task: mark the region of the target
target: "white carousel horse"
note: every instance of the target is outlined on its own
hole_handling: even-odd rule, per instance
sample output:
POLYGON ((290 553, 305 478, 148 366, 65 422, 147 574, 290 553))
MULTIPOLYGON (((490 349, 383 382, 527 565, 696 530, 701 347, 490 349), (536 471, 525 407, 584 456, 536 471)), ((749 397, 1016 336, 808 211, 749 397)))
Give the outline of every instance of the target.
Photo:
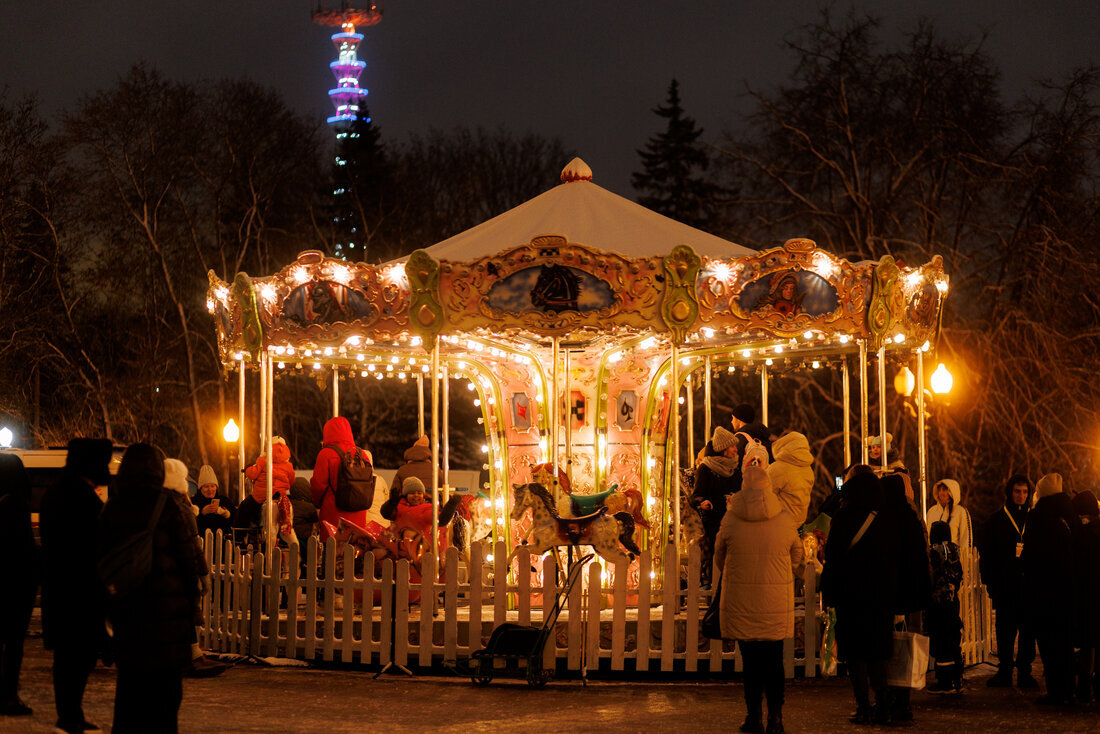
POLYGON ((533 521, 531 527, 522 539, 534 554, 540 554, 552 547, 566 545, 590 545, 608 561, 629 563, 640 550, 633 541, 634 519, 629 512, 619 512, 610 516, 605 506, 585 517, 559 517, 555 510, 553 500, 548 491, 540 484, 531 483, 523 485, 513 485, 514 499, 511 517, 517 521, 529 507, 532 511, 533 521), (630 553, 623 553, 620 544, 630 553))

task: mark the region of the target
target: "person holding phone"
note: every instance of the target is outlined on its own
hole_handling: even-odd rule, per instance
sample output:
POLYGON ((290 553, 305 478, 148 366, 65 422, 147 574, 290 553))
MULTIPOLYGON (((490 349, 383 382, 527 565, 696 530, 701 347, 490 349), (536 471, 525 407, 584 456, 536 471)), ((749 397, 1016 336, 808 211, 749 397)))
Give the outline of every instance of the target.
POLYGON ((226 534, 230 533, 236 509, 226 494, 221 491, 215 471, 210 465, 203 465, 200 469, 197 482, 199 486, 199 490, 192 502, 198 510, 196 520, 200 537, 204 537, 207 529, 215 532, 220 529, 226 534))

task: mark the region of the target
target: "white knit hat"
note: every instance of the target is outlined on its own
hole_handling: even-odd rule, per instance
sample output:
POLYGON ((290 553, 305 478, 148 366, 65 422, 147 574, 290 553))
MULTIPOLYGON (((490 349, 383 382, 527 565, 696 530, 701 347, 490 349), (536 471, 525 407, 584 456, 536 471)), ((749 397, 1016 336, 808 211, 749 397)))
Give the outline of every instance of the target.
POLYGON ((200 488, 208 484, 212 484, 218 487, 219 483, 216 474, 212 466, 204 464, 200 469, 198 474, 197 483, 200 488))
POLYGON ((185 496, 189 495, 189 491, 187 482, 188 470, 186 466, 182 461, 172 458, 164 460, 164 487, 175 491, 185 496))
POLYGON ((1040 478, 1036 484, 1036 498, 1040 499, 1063 492, 1063 479, 1061 475, 1057 473, 1050 473, 1040 478))

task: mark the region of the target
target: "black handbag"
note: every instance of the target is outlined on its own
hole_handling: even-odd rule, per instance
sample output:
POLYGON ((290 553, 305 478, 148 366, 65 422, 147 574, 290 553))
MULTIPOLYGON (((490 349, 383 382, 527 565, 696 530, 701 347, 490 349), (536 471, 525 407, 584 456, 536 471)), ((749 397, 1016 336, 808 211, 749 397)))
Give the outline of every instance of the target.
POLYGON ((712 586, 713 591, 711 600, 703 616, 700 629, 703 636, 709 639, 722 639, 720 620, 721 590, 721 573, 718 578, 717 583, 712 586))

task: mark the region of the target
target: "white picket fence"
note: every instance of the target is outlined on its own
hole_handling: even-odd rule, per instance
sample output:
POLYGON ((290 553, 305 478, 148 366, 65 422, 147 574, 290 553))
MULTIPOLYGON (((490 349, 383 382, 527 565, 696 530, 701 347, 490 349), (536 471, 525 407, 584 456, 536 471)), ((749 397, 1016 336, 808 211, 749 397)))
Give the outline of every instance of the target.
MULTIPOLYGON (((204 649, 227 653, 370 665, 432 666, 461 664, 486 643, 493 629, 504 621, 540 626, 561 590, 551 572, 538 585, 527 548, 519 548, 510 574, 497 573, 482 544, 472 544, 468 568, 454 547, 446 551, 442 581, 411 582, 409 561, 384 561, 380 578, 354 575, 354 548, 329 542, 323 547, 323 564, 318 564, 319 543, 309 543, 305 577, 301 577, 296 546, 272 555, 269 564, 263 553, 243 552, 220 534, 206 537, 206 556, 212 571, 199 640, 204 649), (338 577, 336 553, 343 553, 343 574, 338 577)), ((651 574, 655 554, 647 550, 638 558, 637 583, 628 587, 626 568, 605 575, 599 564, 591 563, 570 593, 544 651, 544 666, 564 671, 703 673, 741 671, 740 655, 733 643, 706 639, 699 634, 700 621, 711 593, 699 587, 700 550, 694 544, 688 551, 684 589, 679 582, 657 584, 651 574)), ((783 641, 786 677, 818 677, 823 618, 816 574, 810 566, 800 584, 804 588, 796 600, 796 638, 783 641)), ((991 630, 984 587, 965 593, 964 619, 980 620, 977 630, 991 630)), ((967 663, 983 660, 990 645, 969 633, 963 642, 967 663)), ((672 545, 661 548, 660 568, 677 568, 672 545)), ((504 544, 497 544, 492 557, 506 558, 504 544)))

